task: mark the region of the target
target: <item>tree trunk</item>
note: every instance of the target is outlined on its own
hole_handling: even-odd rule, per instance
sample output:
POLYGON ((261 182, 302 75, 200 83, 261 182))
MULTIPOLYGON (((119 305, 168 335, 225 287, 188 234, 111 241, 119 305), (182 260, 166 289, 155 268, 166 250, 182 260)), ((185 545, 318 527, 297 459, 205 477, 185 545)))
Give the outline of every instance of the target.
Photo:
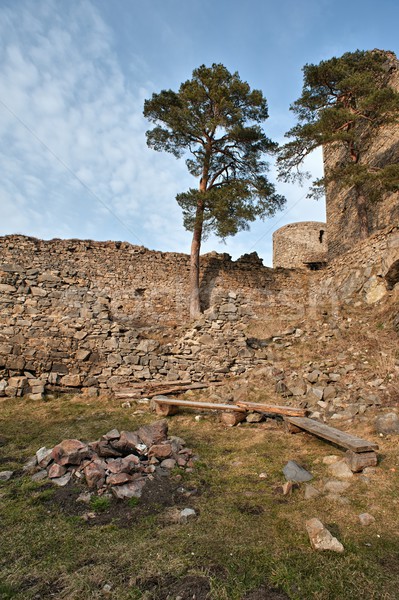
POLYGON ((197 206, 196 220, 191 247, 190 264, 190 319, 197 319, 201 312, 199 288, 199 265, 202 230, 203 208, 197 206))
POLYGON ((357 206, 357 210, 359 229, 359 235, 360 239, 364 239, 368 237, 370 233, 368 218, 367 202, 365 196, 361 191, 357 191, 357 196, 356 200, 357 206))
POLYGON ((195 223, 191 247, 190 262, 190 319, 196 319, 201 314, 199 281, 200 263, 200 251, 202 236, 204 213, 205 204, 200 195, 205 193, 207 189, 210 163, 211 149, 207 147, 202 175, 199 186, 200 196, 197 205, 195 223))

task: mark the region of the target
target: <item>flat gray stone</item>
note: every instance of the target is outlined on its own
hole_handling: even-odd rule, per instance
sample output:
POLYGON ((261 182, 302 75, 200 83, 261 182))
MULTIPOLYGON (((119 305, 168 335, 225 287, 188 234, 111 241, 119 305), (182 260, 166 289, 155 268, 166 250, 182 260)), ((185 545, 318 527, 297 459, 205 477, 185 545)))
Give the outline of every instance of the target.
POLYGON ((301 482, 305 482, 309 481, 313 479, 313 475, 294 461, 290 460, 283 469, 284 476, 288 481, 301 482))
POLYGON ((399 434, 399 418, 397 414, 393 412, 389 412, 379 417, 375 420, 375 429, 377 433, 388 434, 399 434))
POLYGON ((13 476, 14 472, 12 471, 3 471, 1 472, 0 473, 0 481, 8 481, 13 476))
POLYGON ((321 493, 317 488, 310 484, 306 484, 305 487, 305 492, 304 496, 305 500, 309 500, 316 497, 320 496, 321 493))
POLYGON ((345 481, 340 481, 332 479, 332 480, 327 481, 324 486, 324 491, 333 494, 339 494, 344 492, 349 488, 351 484, 349 482, 345 481))
POLYGON ((47 471, 45 470, 41 470, 31 476, 32 481, 38 482, 43 480, 47 478, 47 471))
POLYGON ((56 484, 57 486, 62 487, 66 486, 69 482, 72 476, 70 472, 69 472, 64 475, 60 477, 51 479, 52 483, 56 484))
POLYGON ((139 498, 141 497, 143 488, 145 484, 145 480, 138 480, 125 484, 111 487, 112 494, 117 498, 120 499, 132 498, 133 497, 139 498))

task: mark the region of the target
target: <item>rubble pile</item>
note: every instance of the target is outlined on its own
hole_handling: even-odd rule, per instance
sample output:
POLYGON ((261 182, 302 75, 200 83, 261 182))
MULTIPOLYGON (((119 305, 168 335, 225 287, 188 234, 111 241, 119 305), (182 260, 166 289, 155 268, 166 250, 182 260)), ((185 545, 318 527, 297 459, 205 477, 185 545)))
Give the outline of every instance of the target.
POLYGON ((161 420, 149 425, 145 425, 133 432, 113 429, 94 442, 86 443, 76 439, 67 439, 50 449, 44 447, 38 450, 35 457, 25 466, 25 470, 35 471, 32 479, 39 480, 47 478, 59 486, 65 486, 72 480, 85 482, 89 489, 96 490, 99 495, 110 492, 118 499, 140 497, 146 482, 158 475, 166 476, 176 467, 188 470, 193 468, 196 458, 190 448, 185 447, 185 441, 175 436, 168 437, 168 426, 166 420, 161 420))

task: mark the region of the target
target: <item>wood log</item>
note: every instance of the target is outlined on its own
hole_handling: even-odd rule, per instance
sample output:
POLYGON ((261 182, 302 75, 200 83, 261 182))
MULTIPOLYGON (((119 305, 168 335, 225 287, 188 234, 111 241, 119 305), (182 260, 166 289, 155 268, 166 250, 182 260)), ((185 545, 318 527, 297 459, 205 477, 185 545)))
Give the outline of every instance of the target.
POLYGON ((209 387, 209 384, 197 383, 193 383, 195 384, 186 385, 159 387, 156 390, 144 389, 144 385, 143 387, 141 393, 139 389, 134 390, 116 391, 114 396, 119 399, 129 398, 132 399, 139 399, 144 396, 150 398, 159 395, 165 395, 175 393, 179 393, 185 391, 196 389, 203 389, 209 387))
POLYGON ((372 451, 357 453, 349 450, 346 453, 346 460, 352 472, 360 472, 365 468, 371 466, 376 466, 378 461, 376 453, 372 451))
POLYGON ((134 389, 146 389, 150 388, 170 386, 179 385, 189 385, 193 383, 191 380, 171 380, 169 381, 164 379, 159 381, 138 382, 129 384, 129 388, 122 388, 118 391, 122 393, 124 392, 128 392, 134 389))
POLYGON ((178 407, 174 405, 168 404, 166 404, 156 403, 155 407, 155 411, 157 415, 165 417, 167 416, 171 416, 175 415, 178 411, 178 407))
POLYGON ((310 433, 327 440, 356 453, 368 452, 369 451, 378 450, 378 444, 371 442, 321 423, 309 418, 293 417, 286 417, 286 420, 296 426, 310 433))
POLYGON ((246 413, 242 412, 224 412, 220 414, 220 419, 222 423, 230 427, 232 427, 236 425, 240 422, 244 421, 246 417, 246 413))
POLYGON ((183 400, 178 400, 174 398, 169 399, 165 398, 156 398, 156 396, 153 400, 154 403, 159 404, 171 405, 179 407, 183 407, 201 409, 210 410, 231 411, 246 414, 246 409, 237 405, 233 404, 223 404, 206 402, 183 400))
POLYGON ((306 416, 306 410, 301 408, 293 407, 272 405, 255 403, 251 402, 242 401, 238 401, 237 405, 247 409, 252 410, 258 412, 290 416, 295 417, 295 416, 302 417, 306 416))

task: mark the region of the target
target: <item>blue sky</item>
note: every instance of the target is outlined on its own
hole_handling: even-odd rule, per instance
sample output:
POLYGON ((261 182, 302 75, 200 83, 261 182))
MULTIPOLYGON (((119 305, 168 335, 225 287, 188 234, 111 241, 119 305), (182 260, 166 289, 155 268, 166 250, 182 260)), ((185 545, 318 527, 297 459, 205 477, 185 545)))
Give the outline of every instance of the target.
MULTIPOLYGON (((389 49, 399 54, 398 40, 399 4, 396 0, 351 0, 195 0, 2 0, 0 4, 0 150, 2 170, 0 181, 0 235, 18 233, 49 239, 53 237, 127 241, 162 251, 189 252, 191 234, 185 231, 175 195, 197 184, 187 172, 184 161, 146 148, 145 132, 149 125, 142 116, 143 100, 166 88, 177 90, 181 82, 189 78, 194 67, 220 62, 266 94, 270 116, 264 127, 269 137, 280 142, 293 122, 288 106, 300 95, 302 79, 301 68, 306 63, 314 63, 356 49, 389 49)), ((228 239, 226 245, 211 236, 203 245, 203 252, 214 250, 237 256, 255 250, 270 266, 272 231, 291 221, 324 220, 324 202, 306 199, 306 187, 276 184, 287 199, 286 209, 271 220, 252 224, 251 230, 228 239)), ((321 172, 321 153, 310 156, 307 166, 316 178, 321 172)), ((274 178, 273 160, 269 177, 274 178)))

